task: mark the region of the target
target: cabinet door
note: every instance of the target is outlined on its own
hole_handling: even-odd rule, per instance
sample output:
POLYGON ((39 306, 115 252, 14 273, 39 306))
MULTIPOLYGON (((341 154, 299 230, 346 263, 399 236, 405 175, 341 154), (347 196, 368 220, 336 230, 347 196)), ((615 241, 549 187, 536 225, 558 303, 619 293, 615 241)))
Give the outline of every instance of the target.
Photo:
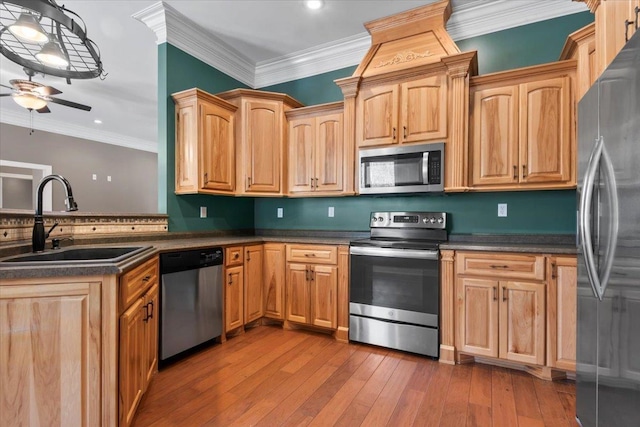
POLYGON ((175 152, 176 158, 175 189, 176 194, 184 194, 195 193, 199 190, 198 167, 198 137, 197 114, 197 104, 195 100, 192 102, 182 102, 176 106, 176 121, 175 152))
POLYGON ((402 110, 399 131, 399 139, 401 143, 431 140, 443 140, 447 135, 447 76, 443 74, 401 84, 401 100, 402 110))
POLYGON ((311 286, 312 320, 312 325, 328 328, 335 329, 337 322, 337 304, 336 300, 337 294, 337 267, 316 265, 312 267, 310 275, 311 286))
POLYGON ((226 268, 225 277, 225 332, 228 332, 243 325, 244 316, 243 312, 244 308, 243 294, 244 282, 243 266, 238 266, 234 267, 226 268))
POLYGON ((289 186, 288 191, 292 193, 299 192, 311 192, 313 188, 314 171, 313 170, 313 152, 315 132, 314 122, 315 118, 301 118, 291 120, 289 124, 289 144, 288 148, 289 164, 288 172, 289 186))
POLYGON ((129 426, 134 418, 136 410, 145 388, 145 362, 144 357, 146 348, 145 339, 145 324, 146 312, 143 298, 138 298, 120 318, 119 359, 119 417, 121 426, 129 426))
POLYGON ((567 182, 571 179, 571 129, 573 121, 572 110, 572 102, 570 98, 571 83, 569 77, 555 78, 520 84, 520 174, 522 183, 567 182))
POLYGON ((95 282, 9 285, 10 279, 1 279, 0 284, 0 384, 2 388, 0 403, 0 424, 4 426, 102 426, 101 406, 102 402, 101 357, 101 282, 95 282))
POLYGON ((265 309, 264 316, 270 318, 284 320, 284 287, 285 265, 285 248, 284 244, 276 243, 264 243, 264 277, 264 291, 265 309))
POLYGON ((547 336, 548 356, 547 365, 553 367, 575 371, 576 353, 577 299, 577 270, 575 257, 558 257, 549 259, 550 270, 547 292, 548 309, 547 314, 547 336))
POLYGON ((316 118, 315 155, 315 191, 325 191, 338 192, 343 190, 343 152, 344 148, 343 135, 343 113, 321 116, 316 118))
POLYGON ((244 100, 244 121, 245 139, 243 166, 245 170, 245 180, 244 184, 245 192, 252 193, 279 193, 281 189, 280 181, 282 176, 280 172, 283 140, 283 111, 281 103, 277 102, 244 100))
POLYGON ((233 113, 221 107, 200 101, 199 106, 200 147, 201 153, 200 159, 201 165, 201 188, 206 189, 233 192, 235 180, 235 158, 233 113))
POLYGON ((506 184, 516 185, 519 176, 518 159, 518 86, 506 86, 506 87, 478 90, 473 94, 472 117, 472 142, 470 146, 471 186, 506 184))
POLYGON ((290 321, 301 323, 310 323, 311 319, 310 312, 310 300, 309 279, 310 269, 307 265, 301 264, 289 263, 287 267, 287 278, 286 285, 287 289, 286 306, 286 319, 290 321))
POLYGON ((460 351, 476 355, 498 357, 498 303, 497 299, 498 287, 498 281, 494 280, 459 277, 457 281, 457 301, 458 345, 460 351))
POLYGON ((146 316, 145 335, 145 353, 144 380, 145 390, 152 376, 157 370, 158 358, 158 323, 159 317, 158 290, 158 284, 154 284, 145 295, 144 302, 147 308, 146 316))
POLYGON ((392 84, 362 89, 358 95, 358 107, 356 111, 356 139, 359 147, 383 145, 393 144, 398 142, 398 131, 397 126, 398 120, 399 84, 392 84))
POLYGON ((264 313, 262 291, 263 293, 263 249, 261 244, 253 246, 245 247, 244 254, 244 324, 253 321, 262 317, 264 313))
POLYGON ((500 344, 499 358, 539 365, 545 365, 545 285, 540 283, 531 283, 510 281, 500 282, 500 336, 499 340, 500 344))

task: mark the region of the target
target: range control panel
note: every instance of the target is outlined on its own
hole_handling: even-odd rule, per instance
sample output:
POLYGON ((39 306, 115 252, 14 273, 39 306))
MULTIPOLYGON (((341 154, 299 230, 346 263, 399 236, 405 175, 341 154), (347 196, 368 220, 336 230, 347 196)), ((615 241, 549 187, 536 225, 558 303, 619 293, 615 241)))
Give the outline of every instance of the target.
POLYGON ((407 228, 430 229, 446 229, 447 221, 447 216, 446 212, 372 212, 370 220, 370 228, 407 228))

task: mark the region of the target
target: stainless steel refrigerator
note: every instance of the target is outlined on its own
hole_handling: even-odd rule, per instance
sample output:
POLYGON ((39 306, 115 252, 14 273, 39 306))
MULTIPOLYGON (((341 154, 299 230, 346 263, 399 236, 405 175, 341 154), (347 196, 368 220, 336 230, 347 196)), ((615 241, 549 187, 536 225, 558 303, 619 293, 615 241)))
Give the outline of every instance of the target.
POLYGON ((627 44, 578 104, 578 285, 576 403, 578 421, 585 427, 640 426, 640 30, 627 44))

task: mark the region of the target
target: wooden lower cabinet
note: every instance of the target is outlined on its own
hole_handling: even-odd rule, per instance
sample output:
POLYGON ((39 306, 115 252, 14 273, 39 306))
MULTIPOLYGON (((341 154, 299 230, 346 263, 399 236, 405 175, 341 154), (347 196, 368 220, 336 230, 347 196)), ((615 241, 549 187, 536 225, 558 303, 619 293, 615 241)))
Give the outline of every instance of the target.
POLYGON ((547 343, 548 349, 547 358, 548 366, 562 369, 575 370, 576 358, 577 297, 577 264, 576 257, 553 257, 548 259, 549 278, 547 293, 548 308, 547 317, 548 328, 547 333, 547 343))
POLYGON ((264 311, 264 316, 268 318, 279 320, 284 320, 284 295, 285 273, 285 245, 281 243, 265 243, 263 251, 264 263, 263 261, 264 311))
POLYGON ((227 267, 225 271, 225 290, 224 294, 225 322, 225 333, 244 325, 244 268, 241 266, 227 267))
POLYGON ((102 419, 115 422, 102 414, 103 407, 108 407, 107 399, 113 405, 109 396, 103 397, 102 363, 109 363, 102 353, 103 339, 102 331, 101 302, 103 283, 102 277, 77 277, 56 279, 3 279, 0 285, 0 382, 2 389, 0 404, 0 426, 34 425, 53 426, 93 426, 106 425, 102 419))
POLYGON ((263 290, 263 245, 253 245, 244 248, 244 323, 246 324, 263 317, 264 313, 263 290))
POLYGON ((498 357, 498 304, 497 293, 499 281, 476 278, 459 277, 457 286, 458 302, 457 310, 458 338, 458 347, 459 351, 483 356, 498 357))
POLYGON ((122 285, 133 280, 139 280, 144 283, 143 294, 128 306, 123 307, 124 312, 119 316, 119 347, 118 354, 119 426, 126 426, 131 425, 139 403, 147 388, 153 374, 157 371, 158 359, 158 327, 159 309, 158 298, 159 292, 158 269, 158 259, 154 258, 121 277, 120 282, 122 290, 126 288, 122 285), (142 277, 140 272, 150 272, 142 277))

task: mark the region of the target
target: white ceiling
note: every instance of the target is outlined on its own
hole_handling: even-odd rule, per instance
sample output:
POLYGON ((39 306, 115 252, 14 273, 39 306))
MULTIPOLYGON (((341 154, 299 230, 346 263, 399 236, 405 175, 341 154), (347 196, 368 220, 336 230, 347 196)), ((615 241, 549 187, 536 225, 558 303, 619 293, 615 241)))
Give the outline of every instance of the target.
MULTIPOLYGON (((75 80, 69 85, 62 79, 50 76, 37 76, 33 79, 63 91, 59 98, 93 106, 91 113, 50 103, 51 114, 30 113, 16 104, 10 97, 0 98, 0 121, 7 123, 151 151, 157 148, 157 43, 169 42, 250 86, 259 87, 358 64, 370 43, 363 23, 433 2, 433 0, 326 0, 324 8, 318 11, 307 10, 301 0, 222 0, 206 1, 172 0, 163 3, 145 0, 127 1, 68 0, 63 4, 83 18, 87 27, 87 35, 99 46, 107 79, 75 80), (93 124, 94 119, 103 120, 101 125, 93 124)), ((453 14, 447 26, 454 41, 549 18, 587 10, 585 4, 564 0, 452 0, 453 14)), ((21 67, 0 55, 0 82, 6 85, 10 79, 25 77, 21 67)))

